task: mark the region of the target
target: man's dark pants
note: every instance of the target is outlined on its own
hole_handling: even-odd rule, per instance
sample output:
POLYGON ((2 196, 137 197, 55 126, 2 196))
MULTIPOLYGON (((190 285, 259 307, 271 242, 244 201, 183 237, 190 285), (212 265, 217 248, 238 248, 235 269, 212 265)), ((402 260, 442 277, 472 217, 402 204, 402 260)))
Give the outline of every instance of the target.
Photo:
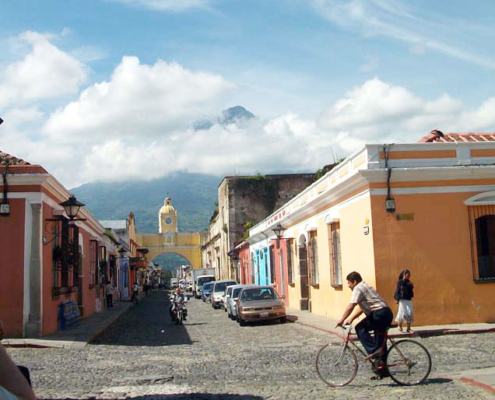
POLYGON ((107 302, 107 306, 108 308, 113 307, 113 295, 111 294, 107 294, 106 296, 107 302))
POLYGON ((393 312, 387 307, 371 312, 366 318, 356 325, 355 330, 361 343, 369 354, 373 353, 381 347, 385 338, 385 333, 391 324, 393 317, 393 312), (374 331, 374 338, 370 335, 370 331, 374 331))

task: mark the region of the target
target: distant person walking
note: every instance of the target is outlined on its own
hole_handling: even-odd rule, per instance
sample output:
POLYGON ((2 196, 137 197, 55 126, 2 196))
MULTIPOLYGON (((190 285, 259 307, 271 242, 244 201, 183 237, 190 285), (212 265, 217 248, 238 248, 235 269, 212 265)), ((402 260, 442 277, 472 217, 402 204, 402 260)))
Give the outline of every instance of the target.
POLYGON ((113 297, 114 289, 111 283, 109 282, 106 286, 106 292, 107 308, 109 308, 113 307, 113 297))
POLYGON ((148 297, 148 293, 150 289, 150 287, 148 283, 145 283, 143 287, 145 294, 146 297, 148 297))
POLYGON ((138 304, 138 294, 139 288, 136 281, 132 286, 132 298, 131 300, 137 304, 138 304))
POLYGON ((406 330, 407 333, 412 333, 411 326, 414 319, 412 301, 413 296, 414 298, 414 292, 413 294, 414 287, 410 279, 410 271, 406 269, 401 272, 398 280, 394 298, 397 302, 399 306, 398 312, 395 320, 399 325, 398 329, 403 333, 403 325, 405 322, 407 327, 406 330))

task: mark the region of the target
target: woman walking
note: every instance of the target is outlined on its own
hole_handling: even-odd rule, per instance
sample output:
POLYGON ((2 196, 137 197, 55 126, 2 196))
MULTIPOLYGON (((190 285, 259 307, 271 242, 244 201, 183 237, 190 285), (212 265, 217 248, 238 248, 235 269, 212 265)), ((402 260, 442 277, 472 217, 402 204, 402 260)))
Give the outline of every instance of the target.
POLYGON ((399 305, 398 313, 395 320, 399 325, 398 329, 403 333, 403 323, 406 323, 407 328, 406 333, 412 333, 411 326, 413 319, 413 312, 412 299, 414 296, 413 289, 415 288, 410 280, 410 271, 406 269, 402 271, 399 277, 396 290, 394 295, 394 299, 396 300, 399 305))

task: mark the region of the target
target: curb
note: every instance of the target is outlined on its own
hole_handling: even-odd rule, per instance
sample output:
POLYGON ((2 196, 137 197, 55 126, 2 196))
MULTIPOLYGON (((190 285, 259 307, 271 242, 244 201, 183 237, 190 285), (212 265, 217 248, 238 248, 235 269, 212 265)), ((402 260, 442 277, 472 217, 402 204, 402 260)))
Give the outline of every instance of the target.
POLYGON ((461 378, 456 379, 464 383, 478 387, 488 391, 492 393, 493 394, 495 394, 495 388, 489 385, 478 381, 473 379, 461 377, 463 378, 461 378))
MULTIPOLYGON (((388 336, 391 338, 403 338, 420 337, 418 338, 428 337, 448 335, 467 334, 473 334, 490 333, 495 332, 495 328, 487 328, 485 329, 461 329, 457 330, 451 329, 446 329, 417 331, 412 334, 406 334, 402 333, 396 334, 389 334, 388 336)), ((336 335, 340 337, 339 333, 331 330, 313 325, 306 323, 300 321, 297 316, 291 315, 287 315, 287 319, 292 322, 300 324, 304 326, 312 328, 318 330, 336 335)))

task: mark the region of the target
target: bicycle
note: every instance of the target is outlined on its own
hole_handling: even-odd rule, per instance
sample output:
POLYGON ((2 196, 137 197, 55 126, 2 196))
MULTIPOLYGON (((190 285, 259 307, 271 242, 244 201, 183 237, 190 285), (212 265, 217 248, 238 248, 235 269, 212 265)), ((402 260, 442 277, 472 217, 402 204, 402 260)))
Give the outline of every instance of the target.
POLYGON ((423 383, 428 377, 431 371, 431 357, 427 349, 419 343, 413 340, 407 339, 395 341, 385 332, 384 349, 388 341, 392 344, 386 352, 385 361, 372 359, 359 347, 351 337, 352 325, 345 325, 341 327, 348 333, 343 335, 342 340, 324 345, 318 352, 316 359, 316 369, 319 376, 327 385, 334 387, 342 387, 351 383, 357 375, 358 369, 358 360, 356 354, 356 350, 366 361, 370 362, 374 371, 387 373, 399 385, 411 386, 423 383))

